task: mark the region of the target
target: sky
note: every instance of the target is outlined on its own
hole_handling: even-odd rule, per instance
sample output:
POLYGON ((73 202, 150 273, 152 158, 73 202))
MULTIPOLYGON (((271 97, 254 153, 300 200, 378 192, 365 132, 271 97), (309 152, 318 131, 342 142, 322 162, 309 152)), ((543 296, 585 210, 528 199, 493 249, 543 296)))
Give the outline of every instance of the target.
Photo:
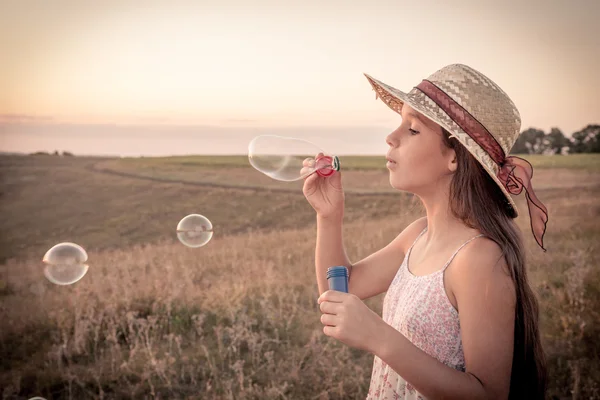
POLYGON ((249 138, 260 133, 295 135, 332 147, 339 153, 385 153, 384 136, 398 125, 401 119, 376 98, 363 72, 406 92, 443 66, 454 63, 467 64, 487 75, 508 93, 521 113, 523 130, 531 126, 546 131, 558 126, 567 136, 591 123, 600 123, 600 73, 600 33, 596 23, 600 14, 600 0, 501 1, 461 0, 446 2, 432 0, 406 1, 314 1, 227 0, 209 1, 62 1, 0 0, 0 151, 68 150, 81 154, 160 155, 197 153, 232 154, 246 151, 249 138))

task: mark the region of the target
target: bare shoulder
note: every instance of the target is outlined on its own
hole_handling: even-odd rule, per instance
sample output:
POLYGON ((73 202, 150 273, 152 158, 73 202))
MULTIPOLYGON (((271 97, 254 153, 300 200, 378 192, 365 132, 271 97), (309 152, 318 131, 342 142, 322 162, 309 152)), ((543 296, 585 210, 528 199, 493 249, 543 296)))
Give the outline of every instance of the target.
POLYGON ((454 260, 455 269, 464 270, 461 272, 476 272, 480 269, 490 273, 494 270, 498 270, 508 275, 509 273, 507 264, 500 245, 491 239, 486 237, 478 237, 458 252, 454 260))
POLYGON ((405 255, 407 251, 408 249, 413 243, 419 234, 424 230, 427 225, 427 217, 421 217, 410 224, 402 231, 398 237, 398 239, 405 255))
POLYGON ((510 271, 505 257, 499 244, 492 240, 486 237, 480 237, 475 239, 458 252, 447 272, 448 283, 454 296, 457 295, 462 291, 468 290, 470 293, 474 287, 484 288, 490 285, 496 286, 504 290, 514 291, 514 287, 510 271))

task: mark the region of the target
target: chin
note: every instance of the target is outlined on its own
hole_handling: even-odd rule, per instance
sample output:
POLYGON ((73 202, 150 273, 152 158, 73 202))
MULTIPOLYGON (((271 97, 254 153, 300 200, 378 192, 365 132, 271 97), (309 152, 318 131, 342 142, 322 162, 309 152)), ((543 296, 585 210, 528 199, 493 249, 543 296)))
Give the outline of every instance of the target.
POLYGON ((405 190, 403 186, 398 182, 390 178, 389 182, 391 187, 397 190, 405 190))

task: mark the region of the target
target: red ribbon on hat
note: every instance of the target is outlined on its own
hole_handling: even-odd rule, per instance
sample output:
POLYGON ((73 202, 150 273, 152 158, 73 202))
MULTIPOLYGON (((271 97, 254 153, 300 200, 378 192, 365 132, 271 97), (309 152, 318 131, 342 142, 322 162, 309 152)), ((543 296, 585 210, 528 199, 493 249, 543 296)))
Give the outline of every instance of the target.
POLYGON ((420 90, 439 106, 448 116, 482 148, 483 148, 499 167, 497 178, 501 181, 508 192, 517 196, 525 189, 532 231, 538 245, 545 251, 543 244, 543 237, 545 233, 548 216, 547 209, 535 195, 531 182, 533 175, 533 166, 525 159, 514 156, 506 156, 504 151, 492 134, 476 119, 465 109, 442 90, 430 81, 424 79, 416 88, 420 90))

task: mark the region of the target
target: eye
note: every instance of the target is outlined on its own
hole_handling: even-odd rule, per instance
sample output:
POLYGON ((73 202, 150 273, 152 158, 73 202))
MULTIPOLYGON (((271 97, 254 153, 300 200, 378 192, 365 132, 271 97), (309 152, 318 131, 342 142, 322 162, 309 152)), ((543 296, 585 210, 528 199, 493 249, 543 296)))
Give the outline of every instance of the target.
POLYGON ((414 135, 415 135, 419 133, 420 132, 413 129, 409 129, 409 130, 413 136, 414 135))

